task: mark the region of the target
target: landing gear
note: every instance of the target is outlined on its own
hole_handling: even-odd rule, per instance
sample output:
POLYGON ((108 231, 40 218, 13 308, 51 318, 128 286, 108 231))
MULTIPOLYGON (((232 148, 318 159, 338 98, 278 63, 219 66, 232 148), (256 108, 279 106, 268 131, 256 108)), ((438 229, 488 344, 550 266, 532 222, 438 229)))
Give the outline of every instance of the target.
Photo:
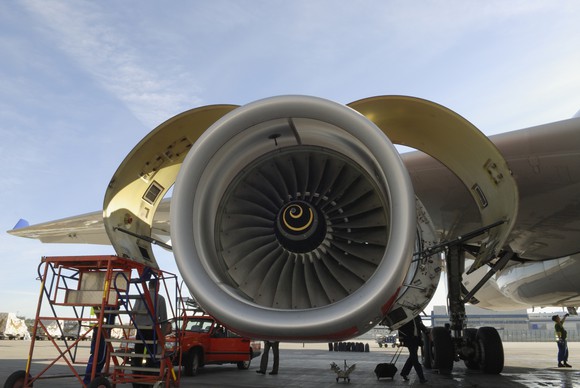
MULTIPOLYGON (((489 272, 464 298, 463 295, 462 275, 465 268, 465 252, 474 249, 462 243, 467 239, 460 238, 454 242, 447 244, 446 267, 447 271, 450 324, 443 327, 435 327, 424 337, 423 354, 423 363, 426 369, 438 369, 440 373, 451 373, 455 361, 463 360, 467 368, 471 370, 480 370, 488 374, 498 374, 502 372, 504 364, 504 357, 502 341, 496 329, 492 327, 466 328, 465 305, 492 274, 504 267, 513 254, 509 252, 502 253, 489 272)), ((486 230, 482 229, 473 233, 480 233, 486 230)))
POLYGON ((452 338, 450 330, 446 327, 434 327, 426 337, 423 348, 423 366, 427 369, 436 369, 443 374, 448 374, 452 372, 454 362, 462 359, 469 370, 480 370, 485 373, 490 374, 501 374, 504 364, 504 355, 502 341, 496 329, 492 327, 482 327, 478 329, 469 328, 465 329, 466 335, 461 338, 452 338))

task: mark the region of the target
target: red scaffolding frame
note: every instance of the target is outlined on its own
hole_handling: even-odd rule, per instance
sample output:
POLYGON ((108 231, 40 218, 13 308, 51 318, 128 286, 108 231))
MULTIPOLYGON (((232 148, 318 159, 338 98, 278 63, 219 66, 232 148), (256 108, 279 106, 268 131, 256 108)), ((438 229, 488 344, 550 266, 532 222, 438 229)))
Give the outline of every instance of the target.
POLYGON ((165 329, 171 322, 159 322, 157 318, 157 307, 158 295, 165 294, 168 317, 176 317, 183 308, 177 307, 175 303, 183 303, 176 275, 146 266, 135 261, 115 256, 59 256, 42 258, 38 270, 41 286, 28 356, 25 370, 13 373, 6 382, 13 381, 15 386, 31 387, 37 380, 67 377, 74 377, 80 382, 82 387, 113 386, 120 383, 130 383, 169 387, 179 385, 180 372, 174 370, 174 361, 178 366, 182 358, 179 342, 165 346, 165 329), (56 357, 37 373, 31 373, 35 344, 41 330, 56 349, 56 357), (142 299, 153 322, 153 340, 141 338, 134 321, 133 307, 137 299, 142 299), (80 342, 88 338, 91 332, 93 336, 91 346, 92 356, 87 362, 86 353, 79 354, 78 349, 80 342), (67 365, 72 373, 67 375, 47 374, 49 370, 59 362, 67 365), (150 295, 147 285, 149 279, 159 280, 153 299, 150 295), (56 322, 61 336, 51 335, 47 325, 48 321, 56 322), (131 350, 139 342, 148 350, 143 355, 137 354, 131 350), (76 333, 64 334, 65 326, 73 327, 76 333), (47 303, 50 315, 42 314, 43 308, 47 303), (83 382, 84 375, 90 376, 88 385, 83 382), (86 372, 78 372, 81 365, 86 368, 86 372), (169 282, 174 282, 174 289, 168 288, 169 282), (91 309, 95 311, 95 317, 88 314, 91 309))

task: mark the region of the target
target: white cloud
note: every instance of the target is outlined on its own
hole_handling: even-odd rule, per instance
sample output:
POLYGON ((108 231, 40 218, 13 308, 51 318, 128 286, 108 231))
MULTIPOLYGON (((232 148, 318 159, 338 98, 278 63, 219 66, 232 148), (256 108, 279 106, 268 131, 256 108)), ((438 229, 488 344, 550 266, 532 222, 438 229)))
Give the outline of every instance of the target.
POLYGON ((189 75, 156 69, 154 65, 159 59, 145 56, 134 48, 133 40, 139 37, 120 33, 113 17, 100 7, 102 3, 30 0, 26 3, 30 11, 42 21, 42 26, 64 52, 84 70, 90 74, 101 87, 123 102, 130 111, 142 122, 150 128, 199 102, 194 85, 183 85, 182 78, 193 78, 189 75))

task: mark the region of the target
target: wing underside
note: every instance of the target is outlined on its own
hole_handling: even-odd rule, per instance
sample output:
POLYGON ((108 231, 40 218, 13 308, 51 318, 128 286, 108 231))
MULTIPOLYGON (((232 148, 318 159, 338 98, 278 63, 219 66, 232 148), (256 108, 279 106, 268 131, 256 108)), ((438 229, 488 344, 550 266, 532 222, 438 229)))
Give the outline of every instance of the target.
MULTIPOLYGON (((9 234, 19 237, 37 239, 44 243, 60 243, 83 244, 112 245, 104 227, 102 210, 38 224, 32 225, 20 226, 24 223, 19 222, 15 228, 8 231, 9 234)), ((166 199, 161 202, 155 215, 152 228, 152 237, 157 240, 166 243, 170 242, 169 229, 169 210, 170 200, 166 199)))

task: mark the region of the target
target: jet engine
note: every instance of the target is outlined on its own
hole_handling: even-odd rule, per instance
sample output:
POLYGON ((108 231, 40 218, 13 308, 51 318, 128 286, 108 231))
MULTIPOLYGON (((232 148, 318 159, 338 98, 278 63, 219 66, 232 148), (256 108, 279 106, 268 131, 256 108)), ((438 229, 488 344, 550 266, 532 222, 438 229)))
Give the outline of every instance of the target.
POLYGON ((304 341, 340 340, 362 334, 384 319, 394 329, 418 314, 430 301, 439 280, 441 257, 424 253, 439 240, 428 213, 416 196, 406 169, 389 137, 416 148, 425 149, 455 171, 479 205, 483 223, 500 218, 507 223, 486 233, 478 259, 482 264, 492 259, 503 245, 513 220, 517 190, 502 183, 510 172, 493 145, 467 121, 437 104, 409 97, 385 96, 362 100, 346 106, 318 98, 306 96, 280 96, 257 101, 241 107, 224 105, 204 107, 185 112, 163 123, 139 143, 120 166, 106 192, 104 208, 105 227, 118 254, 156 266, 151 248, 153 215, 165 193, 175 183, 170 208, 170 229, 172 248, 181 276, 202 308, 235 331, 253 338, 304 341), (462 144, 461 151, 451 150, 445 137, 462 144), (472 145, 482 149, 465 154, 462 148, 472 145))

